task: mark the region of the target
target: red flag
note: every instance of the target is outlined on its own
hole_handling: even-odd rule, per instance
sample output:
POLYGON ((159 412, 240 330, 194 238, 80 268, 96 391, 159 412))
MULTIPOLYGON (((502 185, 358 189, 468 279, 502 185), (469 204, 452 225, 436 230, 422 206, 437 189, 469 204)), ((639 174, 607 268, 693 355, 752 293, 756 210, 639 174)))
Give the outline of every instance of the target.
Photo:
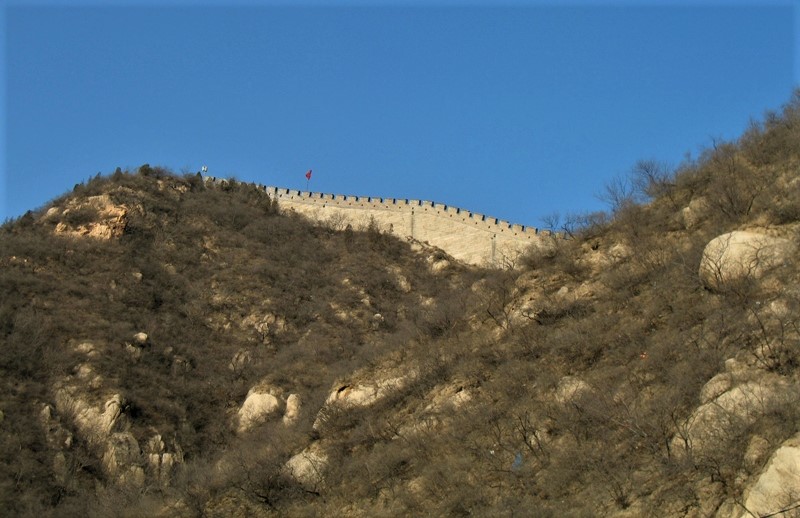
POLYGON ((306 180, 310 180, 312 175, 312 170, 308 170, 308 171, 305 175, 305 177, 308 179, 306 180))

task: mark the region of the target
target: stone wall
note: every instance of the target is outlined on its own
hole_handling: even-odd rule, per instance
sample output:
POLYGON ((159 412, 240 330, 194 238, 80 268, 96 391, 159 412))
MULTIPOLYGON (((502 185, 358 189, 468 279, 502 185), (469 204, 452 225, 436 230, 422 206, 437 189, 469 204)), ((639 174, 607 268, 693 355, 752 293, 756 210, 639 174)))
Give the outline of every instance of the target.
MULTIPOLYGON (((520 253, 530 246, 541 242, 550 232, 511 223, 466 210, 429 201, 331 194, 294 190, 269 186, 258 186, 272 198, 277 200, 282 210, 291 210, 316 220, 342 226, 350 224, 355 228, 365 228, 372 220, 383 230, 391 232, 403 238, 411 238, 440 248, 455 258, 471 264, 499 266, 513 264, 520 253)), ((226 181, 208 178, 213 184, 226 181)))

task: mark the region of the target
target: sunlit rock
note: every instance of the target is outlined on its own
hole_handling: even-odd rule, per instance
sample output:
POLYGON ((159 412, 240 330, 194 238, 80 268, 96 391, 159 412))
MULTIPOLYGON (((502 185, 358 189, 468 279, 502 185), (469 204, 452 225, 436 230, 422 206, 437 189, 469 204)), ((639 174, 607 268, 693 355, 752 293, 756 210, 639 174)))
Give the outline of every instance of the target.
POLYGON ((268 391, 261 389, 251 389, 238 412, 239 424, 238 429, 240 433, 246 432, 256 425, 264 421, 280 410, 281 404, 280 399, 268 391))
POLYGON ((314 443, 303 451, 291 457, 285 464, 285 469, 287 473, 304 487, 307 491, 315 491, 319 489, 324 479, 324 472, 328 462, 328 456, 318 443, 314 443))
POLYGON ((786 239, 748 231, 735 231, 718 236, 710 241, 703 251, 699 272, 702 281, 708 288, 721 288, 727 283, 733 282, 746 278, 757 279, 773 268, 780 266, 792 259, 796 247, 794 243, 786 239))
MULTIPOLYGON (((740 518, 755 516, 770 516, 777 515, 782 510, 796 505, 800 491, 800 435, 796 435, 782 444, 773 454, 755 481, 744 493, 744 510, 739 509, 739 513, 733 516, 740 518)), ((789 514, 780 513, 781 516, 789 514)))

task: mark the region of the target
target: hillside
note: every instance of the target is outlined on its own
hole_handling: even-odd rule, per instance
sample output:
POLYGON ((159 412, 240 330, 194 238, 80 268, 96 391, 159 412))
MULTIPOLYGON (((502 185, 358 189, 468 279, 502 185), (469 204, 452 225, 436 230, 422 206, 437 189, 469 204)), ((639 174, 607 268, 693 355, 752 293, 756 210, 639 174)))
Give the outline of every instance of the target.
POLYGON ((724 142, 671 170, 647 161, 608 186, 609 213, 569 216, 527 251, 512 269, 488 269, 464 264, 429 244, 396 239, 373 221, 352 228, 302 217, 254 186, 232 181, 220 185, 146 166, 91 179, 60 198, 0 227, 0 510, 10 516, 722 516, 792 516, 800 511, 800 275, 796 260, 800 234, 800 91, 780 113, 769 114, 735 142, 724 142))

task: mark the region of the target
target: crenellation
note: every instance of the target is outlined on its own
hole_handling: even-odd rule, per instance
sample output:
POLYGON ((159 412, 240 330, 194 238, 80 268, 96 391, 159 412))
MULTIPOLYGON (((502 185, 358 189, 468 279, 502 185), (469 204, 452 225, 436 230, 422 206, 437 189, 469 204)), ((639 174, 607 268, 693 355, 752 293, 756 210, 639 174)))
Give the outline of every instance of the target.
MULTIPOLYGON (((281 207, 320 221, 341 218, 354 226, 362 226, 372 219, 383 229, 399 236, 419 240, 441 248, 454 257, 468 263, 488 265, 500 264, 520 254, 524 249, 553 234, 546 230, 540 231, 534 227, 516 224, 442 203, 424 200, 350 195, 306 191, 255 184, 250 184, 277 200, 281 207)), ((203 181, 208 185, 227 186, 227 180, 206 176, 203 181)))

